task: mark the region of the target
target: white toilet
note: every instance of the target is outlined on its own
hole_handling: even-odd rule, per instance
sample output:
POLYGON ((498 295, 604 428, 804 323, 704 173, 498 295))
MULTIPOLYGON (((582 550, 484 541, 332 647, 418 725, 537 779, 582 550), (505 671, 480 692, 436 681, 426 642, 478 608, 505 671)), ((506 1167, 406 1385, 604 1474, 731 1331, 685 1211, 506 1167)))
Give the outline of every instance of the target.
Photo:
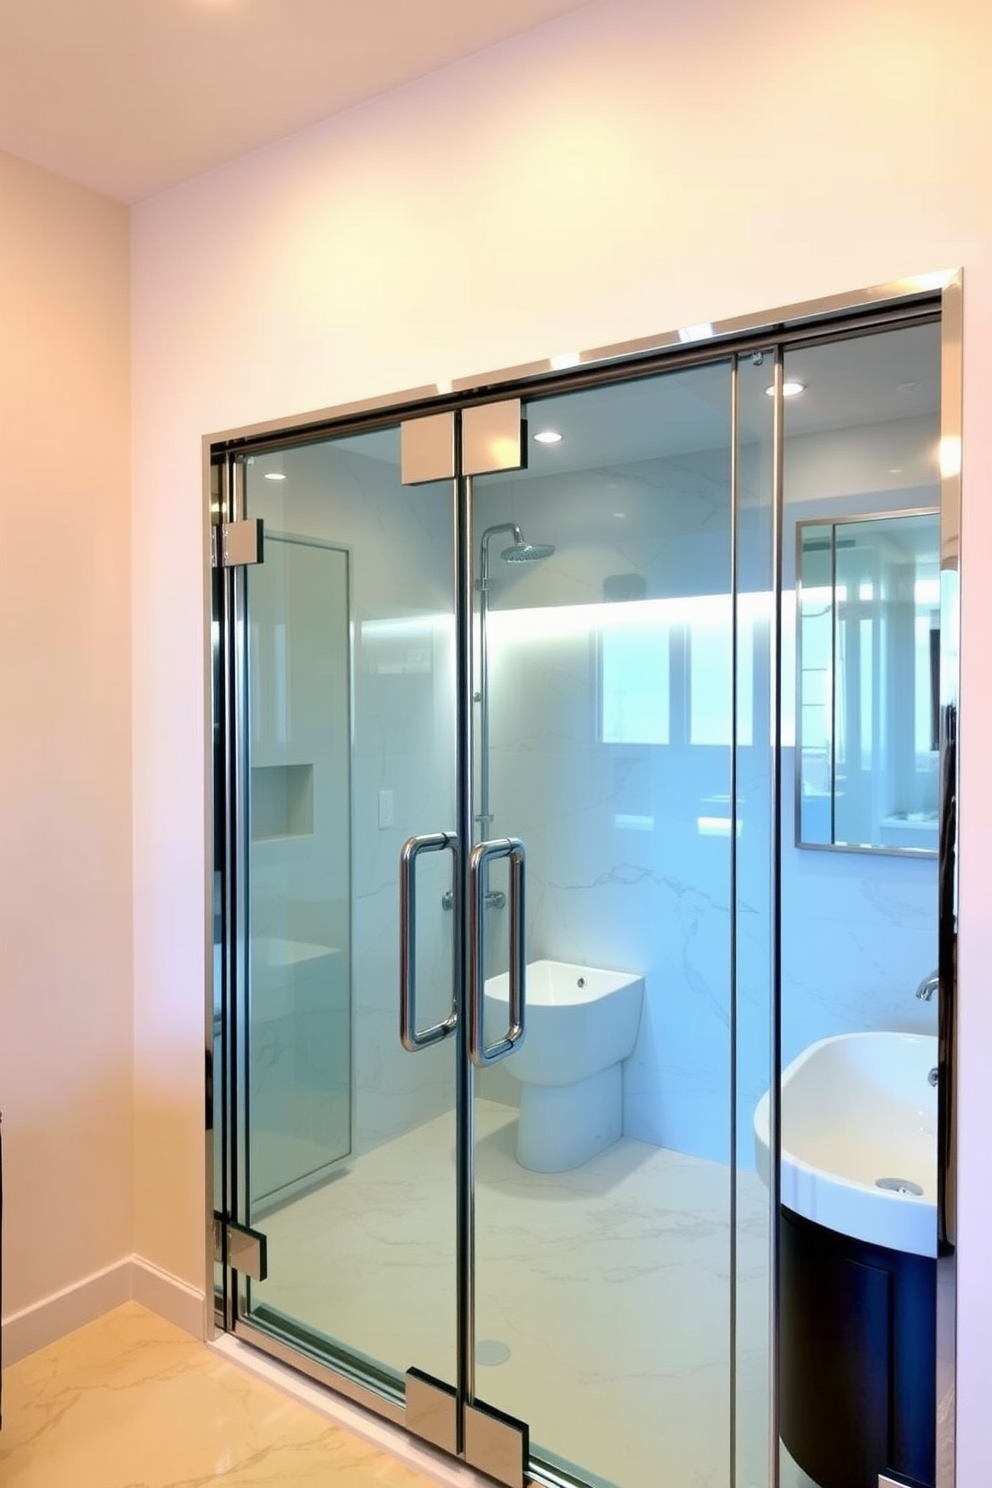
MULTIPOLYGON (((559 1172, 578 1167, 619 1139, 622 1132, 622 1061, 633 1052, 641 1013, 643 978, 634 974, 540 959, 527 965, 525 1039, 501 1067, 522 1083, 516 1155, 522 1167, 541 1172, 559 1172)), ((495 1039, 508 1023, 508 974, 488 979, 485 988, 487 1037, 495 1039)))

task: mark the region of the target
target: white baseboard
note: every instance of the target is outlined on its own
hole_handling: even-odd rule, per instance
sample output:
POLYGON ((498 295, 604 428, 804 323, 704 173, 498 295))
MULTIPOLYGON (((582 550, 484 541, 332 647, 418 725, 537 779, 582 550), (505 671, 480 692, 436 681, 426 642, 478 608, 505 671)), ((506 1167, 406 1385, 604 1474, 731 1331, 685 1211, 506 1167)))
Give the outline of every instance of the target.
POLYGON ((205 1337, 205 1299, 202 1293, 142 1258, 132 1254, 2 1320, 2 1362, 5 1367, 49 1344, 126 1302, 133 1299, 197 1338, 205 1337))
POLYGON ((2 1356, 4 1366, 8 1366, 129 1300, 132 1294, 132 1258, 126 1257, 112 1265, 90 1275, 75 1283, 4 1319, 2 1323, 2 1356))
POLYGON ((205 1298, 203 1293, 139 1256, 131 1256, 131 1298, 199 1340, 205 1338, 205 1298))

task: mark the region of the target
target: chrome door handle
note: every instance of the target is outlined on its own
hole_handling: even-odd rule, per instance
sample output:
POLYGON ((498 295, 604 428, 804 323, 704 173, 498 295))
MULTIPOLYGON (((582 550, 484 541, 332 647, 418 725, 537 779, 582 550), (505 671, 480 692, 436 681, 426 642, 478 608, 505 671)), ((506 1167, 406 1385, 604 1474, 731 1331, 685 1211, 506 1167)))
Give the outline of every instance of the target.
MULTIPOLYGON (((455 1030, 457 1023, 457 993, 453 984, 450 1014, 445 1019, 422 1031, 416 1029, 416 862, 421 853, 451 850, 457 861, 458 843, 457 835, 448 831, 411 837, 403 845, 400 855, 400 1038, 405 1049, 413 1052, 441 1041, 455 1030)), ((453 955, 453 980, 455 960, 453 955)))
POLYGON ((524 1036, 526 964, 524 926, 525 904, 525 847, 518 838, 503 838, 480 843, 470 853, 469 897, 470 975, 469 1016, 469 1054, 473 1064, 483 1067, 496 1063, 511 1053, 524 1036), (509 926, 510 945, 509 968, 509 1010, 507 1031, 496 1043, 486 1046, 484 1029, 485 935, 484 925, 486 866, 489 862, 505 857, 510 859, 509 926))

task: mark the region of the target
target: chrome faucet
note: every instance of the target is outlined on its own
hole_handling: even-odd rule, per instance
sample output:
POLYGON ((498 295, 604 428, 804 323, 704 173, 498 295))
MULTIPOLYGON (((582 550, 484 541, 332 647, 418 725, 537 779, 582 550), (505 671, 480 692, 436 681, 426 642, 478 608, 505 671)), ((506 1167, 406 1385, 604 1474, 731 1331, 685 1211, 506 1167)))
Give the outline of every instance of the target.
POLYGON ((939 988, 939 972, 936 970, 920 982, 915 991, 916 998, 928 1002, 932 1000, 934 994, 939 988))

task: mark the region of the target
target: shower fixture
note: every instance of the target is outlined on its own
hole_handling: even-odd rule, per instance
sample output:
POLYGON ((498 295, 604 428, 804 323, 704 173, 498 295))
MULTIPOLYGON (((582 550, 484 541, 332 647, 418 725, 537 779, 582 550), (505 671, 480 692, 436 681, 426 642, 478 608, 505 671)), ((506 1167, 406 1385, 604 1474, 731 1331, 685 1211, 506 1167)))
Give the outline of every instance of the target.
POLYGON ((521 539, 501 553, 502 560, 508 563, 516 563, 542 560, 552 555, 555 550, 555 544, 531 544, 526 542, 521 539))
POLYGON ((474 699, 479 703, 479 811, 474 818, 479 828, 479 840, 488 837, 493 818, 489 801, 489 710, 487 625, 489 606, 490 568, 490 540, 501 533, 512 533, 513 544, 502 551, 501 558, 506 563, 520 563, 544 560, 555 552, 555 544, 531 544, 526 542, 519 526, 511 522, 492 525, 481 535, 478 588, 480 593, 480 639, 479 690, 474 699))

